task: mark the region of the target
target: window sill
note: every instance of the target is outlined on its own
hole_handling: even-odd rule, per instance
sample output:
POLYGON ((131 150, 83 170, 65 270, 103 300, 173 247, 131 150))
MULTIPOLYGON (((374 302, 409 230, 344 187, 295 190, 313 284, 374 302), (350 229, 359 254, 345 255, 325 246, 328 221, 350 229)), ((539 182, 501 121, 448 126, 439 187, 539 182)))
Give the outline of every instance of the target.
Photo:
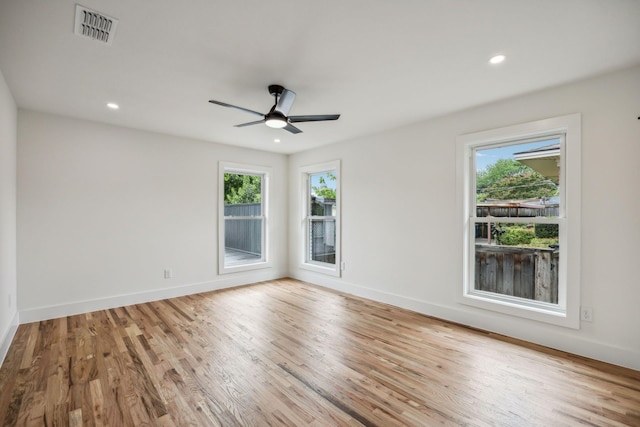
POLYGON ((341 276, 341 273, 337 266, 337 265, 326 264, 322 263, 307 263, 309 262, 300 264, 300 268, 311 271, 332 276, 339 277, 341 276))
POLYGON ((459 302, 462 304, 510 315, 541 322, 574 329, 579 329, 580 325, 578 313, 572 313, 568 310, 557 305, 553 304, 503 295, 499 295, 487 292, 474 290, 460 296, 459 302))
POLYGON ((219 275, 236 273, 246 271, 256 270, 261 269, 271 268, 271 262, 257 262, 255 263, 224 267, 220 267, 219 271, 219 275))

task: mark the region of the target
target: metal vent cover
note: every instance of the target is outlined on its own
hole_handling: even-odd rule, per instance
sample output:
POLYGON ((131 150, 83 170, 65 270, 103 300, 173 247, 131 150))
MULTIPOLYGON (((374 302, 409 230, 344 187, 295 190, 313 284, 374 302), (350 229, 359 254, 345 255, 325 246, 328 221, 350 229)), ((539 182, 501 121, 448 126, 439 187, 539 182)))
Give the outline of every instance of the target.
POLYGON ((89 38, 106 44, 111 46, 118 24, 118 20, 114 18, 80 5, 76 3, 75 18, 74 33, 80 36, 89 38))

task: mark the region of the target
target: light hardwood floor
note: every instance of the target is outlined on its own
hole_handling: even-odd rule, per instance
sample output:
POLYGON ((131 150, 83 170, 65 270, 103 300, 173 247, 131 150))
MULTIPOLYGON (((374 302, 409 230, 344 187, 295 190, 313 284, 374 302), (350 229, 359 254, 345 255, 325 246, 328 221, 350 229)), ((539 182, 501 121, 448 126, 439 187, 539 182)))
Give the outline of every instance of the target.
POLYGON ((398 308, 330 291, 290 279, 283 279, 238 288, 89 313, 20 326, 0 372, 0 425, 213 426, 318 426, 341 425, 357 426, 432 425, 506 426, 640 425, 640 372, 629 370, 437 320, 398 308))

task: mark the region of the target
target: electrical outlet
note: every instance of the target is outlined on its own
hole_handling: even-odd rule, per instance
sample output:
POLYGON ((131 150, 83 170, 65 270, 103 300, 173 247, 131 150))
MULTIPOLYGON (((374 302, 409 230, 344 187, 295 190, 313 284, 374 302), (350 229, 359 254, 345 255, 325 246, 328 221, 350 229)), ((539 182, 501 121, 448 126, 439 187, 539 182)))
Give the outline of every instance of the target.
POLYGON ((591 307, 581 307, 581 320, 587 322, 593 322, 593 308, 591 307))
POLYGON ((172 277, 172 270, 170 269, 165 269, 164 272, 164 279, 171 279, 172 277))

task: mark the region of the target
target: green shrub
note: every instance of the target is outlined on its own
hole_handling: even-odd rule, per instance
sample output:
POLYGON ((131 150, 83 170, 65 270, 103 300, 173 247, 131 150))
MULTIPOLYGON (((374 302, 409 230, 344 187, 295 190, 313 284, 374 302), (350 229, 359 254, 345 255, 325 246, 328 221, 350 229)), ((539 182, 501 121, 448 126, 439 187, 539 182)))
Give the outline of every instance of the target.
POLYGON ((533 238, 528 246, 531 247, 542 248, 546 249, 550 248, 550 245, 557 245, 559 241, 557 238, 533 238))
POLYGON ((559 234, 559 229, 558 224, 535 224, 535 237, 540 239, 549 238, 558 238, 559 234))
POLYGON ((500 243, 503 245, 513 246, 522 245, 528 245, 534 237, 534 230, 530 228, 516 227, 510 227, 505 230, 501 235, 500 239, 500 243))

